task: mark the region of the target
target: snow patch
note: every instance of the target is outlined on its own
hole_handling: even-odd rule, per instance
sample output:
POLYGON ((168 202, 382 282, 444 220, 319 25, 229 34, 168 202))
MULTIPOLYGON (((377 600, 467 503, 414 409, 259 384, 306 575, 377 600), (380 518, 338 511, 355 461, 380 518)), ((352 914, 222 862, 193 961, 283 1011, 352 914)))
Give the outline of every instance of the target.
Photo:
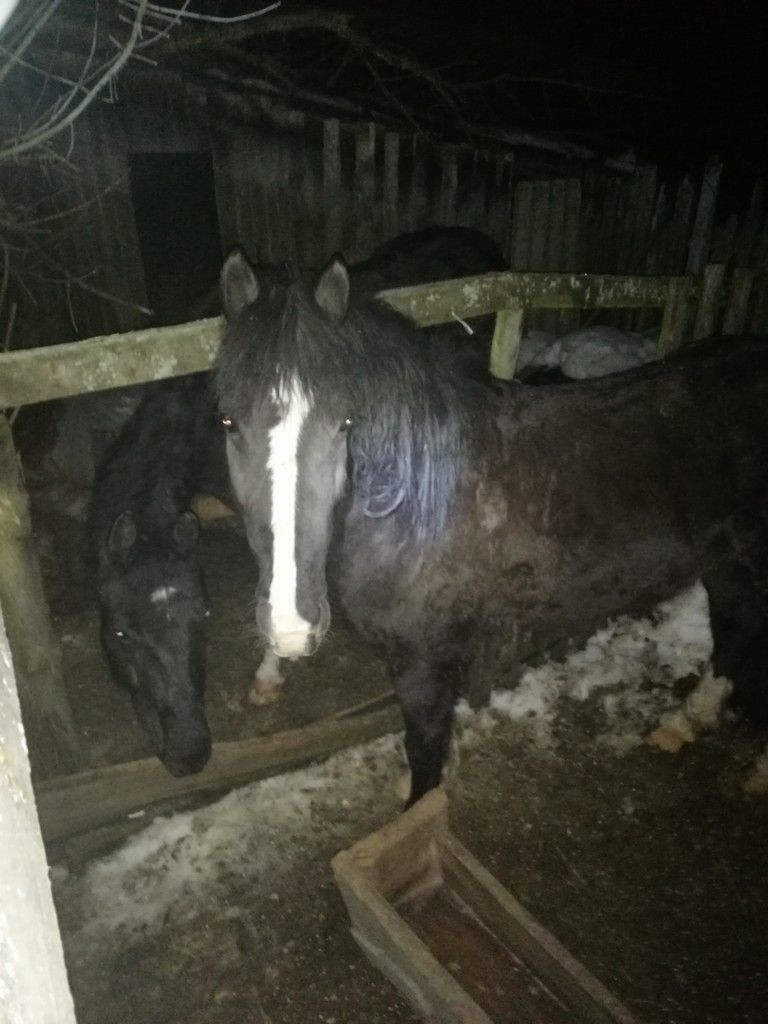
POLYGON ((657 339, 655 335, 624 331, 610 326, 596 325, 570 332, 558 338, 548 332, 534 329, 526 333, 521 342, 517 371, 551 368, 559 367, 565 375, 573 379, 593 378, 639 366, 653 359, 656 351, 657 339))

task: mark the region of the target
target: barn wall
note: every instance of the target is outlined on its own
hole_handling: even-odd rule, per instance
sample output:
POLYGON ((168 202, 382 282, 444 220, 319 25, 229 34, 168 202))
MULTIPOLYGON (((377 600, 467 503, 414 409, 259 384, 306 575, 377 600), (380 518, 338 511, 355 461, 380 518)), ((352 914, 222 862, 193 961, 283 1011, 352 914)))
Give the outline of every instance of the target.
MULTIPOLYGON (((713 222, 719 172, 709 168, 701 178, 661 183, 655 167, 641 167, 628 177, 576 164, 565 165, 567 176, 531 164, 524 158, 442 143, 423 135, 303 113, 262 98, 201 89, 152 69, 121 79, 114 101, 94 104, 78 122, 70 174, 48 168, 21 175, 5 167, 0 177, 6 195, 31 201, 43 191, 51 195, 50 209, 78 211, 63 221, 56 252, 61 271, 28 285, 37 306, 18 323, 13 345, 32 345, 135 328, 153 322, 148 305, 129 175, 131 153, 212 153, 221 249, 241 242, 255 259, 315 267, 337 249, 354 261, 391 236, 431 224, 459 224, 484 230, 499 242, 514 269, 618 273, 696 273, 713 257, 738 266, 765 266, 768 232, 762 192, 757 188, 744 215, 716 229, 713 222)), ((552 330, 565 330, 575 322, 573 313, 543 313, 540 323, 552 330)), ((766 310, 765 275, 755 280, 756 304, 766 310)))

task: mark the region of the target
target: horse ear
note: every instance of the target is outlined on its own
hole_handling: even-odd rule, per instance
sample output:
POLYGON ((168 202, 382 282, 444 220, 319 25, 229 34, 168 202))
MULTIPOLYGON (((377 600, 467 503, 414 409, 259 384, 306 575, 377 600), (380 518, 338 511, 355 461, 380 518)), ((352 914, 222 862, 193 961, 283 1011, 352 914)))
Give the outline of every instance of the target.
POLYGON ((177 552, 183 555, 189 553, 194 547, 198 540, 200 532, 200 525, 197 516, 190 510, 185 510, 178 518, 172 530, 172 539, 177 552))
POLYGON ((333 257, 322 273, 315 287, 314 296, 318 306, 336 322, 342 321, 348 309, 350 285, 348 270, 342 257, 338 254, 333 257))
POLYGON ((220 283, 223 307, 227 320, 232 320, 245 307, 256 301, 259 293, 259 285, 253 268, 241 247, 237 245, 228 255, 223 265, 220 277, 220 283))
POLYGON ((126 510, 117 517, 111 527, 107 539, 107 552, 113 558, 126 559, 137 540, 138 532, 133 514, 130 510, 126 510))

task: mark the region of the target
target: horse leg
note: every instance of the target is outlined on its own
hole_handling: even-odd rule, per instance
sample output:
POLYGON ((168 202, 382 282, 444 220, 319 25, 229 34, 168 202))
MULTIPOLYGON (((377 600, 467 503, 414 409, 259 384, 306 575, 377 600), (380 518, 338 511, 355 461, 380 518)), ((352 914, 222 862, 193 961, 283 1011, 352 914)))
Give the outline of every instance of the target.
POLYGON ((434 666, 423 661, 411 664, 397 676, 394 683, 405 722, 405 747, 411 773, 411 792, 406 806, 410 806, 426 793, 440 784, 443 765, 447 755, 452 721, 454 700, 451 688, 440 677, 434 666))
POLYGON ((715 675, 728 677, 734 684, 734 700, 754 720, 761 724, 768 724, 768 604, 765 586, 760 582, 761 574, 756 571, 758 566, 750 560, 750 565, 741 557, 725 564, 721 564, 703 579, 709 597, 710 621, 714 645, 712 662, 715 675))
POLYGON ((280 658, 268 648, 256 673, 248 695, 248 702, 258 706, 270 703, 279 697, 284 678, 279 670, 280 658))

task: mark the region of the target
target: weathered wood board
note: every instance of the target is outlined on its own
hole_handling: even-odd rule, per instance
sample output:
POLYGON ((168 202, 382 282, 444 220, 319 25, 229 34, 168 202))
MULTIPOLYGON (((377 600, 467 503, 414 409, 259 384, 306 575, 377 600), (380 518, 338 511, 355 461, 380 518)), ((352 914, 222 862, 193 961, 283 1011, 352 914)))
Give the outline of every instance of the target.
POLYGON ((449 831, 446 794, 436 789, 389 825, 337 855, 331 864, 351 918, 353 936, 369 958, 431 1024, 638 1024, 637 1019, 498 883, 449 831))
POLYGON ((215 795, 252 781, 299 768, 344 749, 403 728, 399 707, 389 705, 392 695, 389 691, 374 700, 303 727, 267 736, 257 736, 243 740, 214 743, 210 761, 202 772, 178 778, 172 777, 157 758, 148 758, 57 777, 36 786, 36 796, 41 828, 46 842, 51 843, 112 823, 123 822, 132 815, 162 803, 199 794, 215 795))

